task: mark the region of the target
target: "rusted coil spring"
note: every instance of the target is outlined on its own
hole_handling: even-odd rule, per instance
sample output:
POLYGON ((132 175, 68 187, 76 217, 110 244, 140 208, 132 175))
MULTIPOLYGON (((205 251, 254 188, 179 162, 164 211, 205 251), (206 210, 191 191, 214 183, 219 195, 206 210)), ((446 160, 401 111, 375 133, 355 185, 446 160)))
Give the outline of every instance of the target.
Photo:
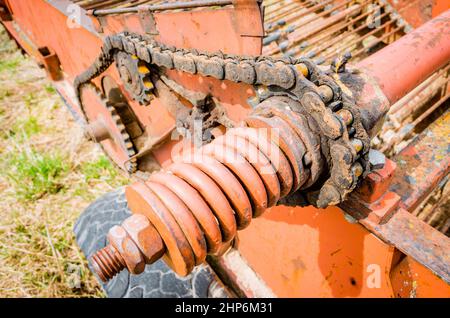
MULTIPOLYGON (((159 234, 164 243, 158 253, 164 252, 165 261, 178 274, 184 276, 190 273, 195 266, 204 262, 207 254, 217 254, 223 245, 235 238, 237 230, 244 229, 250 224, 252 217, 259 217, 267 208, 276 204, 280 198, 312 184, 321 172, 319 168, 311 175, 310 160, 307 147, 300 136, 302 127, 285 119, 255 114, 246 119, 247 125, 254 128, 244 127, 231 129, 209 144, 188 155, 181 156, 163 171, 152 174, 146 182, 139 182, 127 187, 127 196, 131 211, 144 214, 159 234)), ((110 245, 93 255, 92 261, 99 277, 106 281, 126 267, 133 273, 137 274, 143 271, 143 265, 138 271, 127 264, 133 263, 126 251, 120 253, 110 245)), ((143 255, 137 262, 151 264, 147 259, 157 260, 146 252, 148 243, 134 239, 135 248, 139 249, 143 255)), ((293 120, 301 120, 301 115, 290 111, 293 120)), ((112 231, 118 231, 116 226, 112 231)))

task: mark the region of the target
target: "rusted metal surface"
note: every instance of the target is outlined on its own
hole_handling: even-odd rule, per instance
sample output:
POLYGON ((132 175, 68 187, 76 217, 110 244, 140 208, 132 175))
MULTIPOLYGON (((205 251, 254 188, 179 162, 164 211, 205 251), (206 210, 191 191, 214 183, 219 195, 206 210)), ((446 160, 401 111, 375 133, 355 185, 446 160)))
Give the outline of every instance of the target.
POLYGON ((210 256, 208 259, 209 264, 213 267, 217 274, 227 285, 232 287, 238 297, 257 298, 274 298, 276 295, 247 263, 237 250, 232 248, 225 254, 221 257, 210 256))
POLYGON ((435 187, 438 182, 448 174, 449 168, 448 141, 448 123, 450 114, 448 112, 426 130, 407 148, 400 155, 395 158, 396 168, 388 163, 383 169, 368 177, 360 191, 353 193, 350 199, 343 204, 342 208, 354 217, 378 237, 391 244, 404 253, 432 271, 436 275, 450 284, 449 260, 450 241, 447 237, 410 213, 414 210, 435 187), (366 193, 377 184, 385 189, 389 184, 389 190, 374 198, 366 193))
MULTIPOLYGON (((144 69, 159 68, 176 70, 186 73, 213 77, 219 80, 227 79, 236 83, 243 83, 269 87, 264 95, 257 89, 259 102, 263 105, 265 100, 276 105, 281 97, 287 98, 293 103, 285 102, 289 109, 301 111, 303 109, 307 118, 316 122, 311 126, 320 128, 313 132, 322 136, 323 151, 327 153, 326 160, 331 163, 330 176, 316 193, 308 197, 308 201, 320 207, 340 203, 355 187, 358 179, 368 168, 369 137, 359 110, 351 96, 342 93, 342 89, 329 74, 324 72, 308 59, 302 59, 294 61, 289 59, 277 60, 261 57, 256 60, 249 57, 238 59, 234 55, 214 54, 169 47, 135 33, 126 32, 105 37, 101 53, 88 68, 75 79, 74 85, 77 92, 101 74, 112 64, 119 54, 128 54, 149 65, 144 69), (352 114, 352 121, 344 124, 338 112, 343 109, 352 114), (307 78, 303 75, 307 67, 307 78), (324 93, 324 87, 328 94, 324 93)), ((295 140, 292 127, 301 126, 305 123, 291 116, 286 123, 281 119, 270 114, 259 116, 257 112, 246 120, 249 125, 262 125, 267 129, 275 128, 279 130, 282 151, 287 154, 294 172, 293 192, 306 182, 308 177, 303 168, 303 158, 305 150, 303 142, 295 140)), ((339 74, 346 74, 345 68, 338 67, 339 74)), ((263 209, 262 205, 257 214, 261 213, 263 209)), ((372 117, 366 120, 370 125, 372 117)), ((302 135, 301 128, 297 136, 302 135)))
POLYGON ((51 80, 56 81, 61 80, 62 78, 62 73, 59 59, 55 52, 51 49, 47 47, 39 47, 38 51, 41 57, 41 61, 49 76, 51 80))
POLYGON ((397 10, 401 11, 403 18, 409 22, 413 27, 417 28, 425 23, 443 12, 448 9, 448 3, 446 3, 446 0, 427 0, 419 1, 401 0, 388 2, 397 10))
MULTIPOLYGON (((147 183, 138 182, 127 188, 126 193, 130 208, 134 213, 144 213, 153 224, 161 235, 168 249, 166 256, 169 265, 180 275, 187 275, 192 268, 191 261, 193 253, 197 259, 196 264, 202 263, 207 252, 213 254, 218 252, 222 244, 230 241, 235 237, 237 228, 241 229, 248 226, 250 216, 257 217, 267 208, 268 198, 264 182, 268 180, 265 174, 264 165, 253 164, 249 155, 252 150, 257 157, 266 157, 266 164, 270 164, 268 156, 262 153, 263 146, 258 146, 261 141, 256 144, 252 144, 241 139, 242 149, 234 148, 227 142, 232 142, 236 138, 224 139, 218 138, 198 151, 196 156, 186 155, 167 168, 171 173, 162 172, 151 175, 147 183), (183 215, 182 210, 186 211, 186 215, 194 224, 181 220, 176 224, 172 221, 183 215), (198 245, 199 240, 206 240, 206 245, 198 245), (217 204, 212 203, 221 197, 223 201, 217 204), (235 216, 231 207, 237 212, 235 216), (159 222, 164 219, 164 223, 159 222)), ((279 197, 280 186, 272 167, 272 176, 270 189, 275 187, 275 197, 279 197)), ((291 165, 298 164, 291 161, 291 165)), ((107 276, 102 273, 98 276, 107 276)))
MULTIPOLYGON (((129 160, 135 153, 135 149, 125 126, 117 110, 113 107, 96 87, 90 85, 83 88, 80 96, 84 106, 82 109, 86 117, 88 125, 87 132, 92 134, 95 140, 96 137, 105 151, 119 167, 131 173, 136 170, 136 160, 129 160)), ((124 104, 122 107, 126 107, 124 104)))
MULTIPOLYGON (((356 62, 400 37, 404 31, 410 28, 394 9, 385 1, 360 1, 356 3, 352 1, 321 1, 317 2, 303 1, 274 1, 268 0, 263 2, 265 9, 265 23, 266 37, 264 41, 263 54, 281 54, 293 57, 299 57, 304 56, 315 59, 315 63, 331 63, 334 59, 347 52, 351 52, 355 56, 351 59, 356 62)), ((399 8, 399 13, 402 13, 403 8, 399 8)))
POLYGON ((396 291, 394 296, 404 298, 446 298, 450 297, 450 284, 448 284, 439 278, 422 265, 407 255, 394 268, 391 273, 391 278, 393 289, 396 291))
POLYGON ((156 4, 152 5, 147 5, 143 4, 138 6, 132 6, 125 8, 99 9, 91 9, 90 15, 98 16, 112 14, 134 13, 141 9, 141 10, 156 11, 161 11, 183 9, 190 9, 194 8, 203 7, 224 6, 233 4, 233 1, 229 0, 197 0, 193 1, 182 1, 171 3, 156 4))
MULTIPOLYGON (((384 243, 353 220, 349 222, 339 208, 318 209, 311 207, 300 207, 278 206, 268 210, 261 218, 254 220, 249 228, 239 233, 239 240, 237 248, 245 261, 278 297, 392 297, 393 293, 390 282, 389 273, 394 251, 393 247, 384 243), (375 266, 380 274, 378 288, 370 288, 370 276, 375 266)), ((237 269, 234 275, 242 279, 233 281, 242 288, 251 283, 244 278, 242 272, 237 269)))
MULTIPOLYGON (((52 48, 59 57, 64 73, 64 79, 58 83, 58 89, 75 111, 83 115, 74 99, 71 84, 75 75, 85 68, 87 63, 93 60, 92 52, 98 52, 99 35, 94 30, 83 9, 81 9, 80 26, 69 27, 68 16, 72 12, 68 9, 72 1, 37 1, 32 8, 48 18, 43 21, 33 14, 28 2, 11 1, 14 11, 21 13, 14 19, 18 24, 5 23, 5 25, 27 51, 39 59, 37 46, 33 47, 33 43, 42 43, 52 48), (53 33, 38 31, 59 26, 53 33), (79 54, 79 43, 84 43, 82 54, 79 54)), ((160 34, 159 39, 168 44, 186 47, 204 48, 209 50, 243 54, 258 54, 261 48, 262 26, 260 11, 236 11, 228 7, 205 11, 202 7, 194 11, 155 13, 155 20, 160 34), (237 25, 231 21, 244 21, 248 19, 260 22, 253 30, 261 30, 259 39, 255 33, 250 36, 242 36, 237 25), (205 28, 203 21, 211 21, 221 24, 221 28, 205 28), (174 22, 177 26, 177 32, 172 32, 174 22), (204 36, 200 39, 196 36, 199 32, 204 36)), ((152 100, 150 107, 143 108, 130 97, 115 67, 111 67, 100 78, 94 81, 97 87, 101 87, 102 78, 111 77, 117 82, 127 98, 130 108, 139 120, 142 134, 152 141, 147 148, 160 144, 167 139, 174 127, 175 122, 160 99, 152 100)), ((187 76, 169 72, 168 76, 177 79, 183 86, 201 90, 205 93, 213 92, 219 98, 226 109, 233 109, 233 115, 240 115, 235 109, 240 109, 245 112, 246 99, 253 93, 249 88, 242 85, 228 85, 225 90, 221 82, 206 78, 187 76)), ((129 14, 124 21, 120 16, 110 16, 112 22, 107 26, 119 30, 126 28, 143 32, 141 24, 134 14, 129 14)), ((162 161, 169 159, 167 147, 160 147, 153 152, 154 157, 162 161)), ((137 146, 147 144, 141 140, 135 141, 137 146)), ((148 155, 140 161, 147 160, 148 155)), ((106 28, 103 32, 111 32, 106 28)))
POLYGON ((359 198, 368 203, 372 203, 376 201, 386 193, 390 185, 396 171, 397 164, 394 161, 387 159, 385 163, 381 169, 378 169, 369 174, 363 181, 361 185, 355 190, 359 198))
POLYGON ((449 207, 450 203, 450 190, 449 175, 447 175, 436 187, 424 201, 412 212, 416 217, 430 225, 437 230, 443 233, 448 237, 450 237, 450 211, 449 207))
MULTIPOLYGON (((341 92, 337 85, 318 71, 305 59, 302 63, 308 65, 308 77, 321 88, 316 92, 306 91, 296 96, 305 110, 308 119, 312 118, 319 129, 317 133, 329 143, 322 149, 328 161, 332 160, 331 176, 322 187, 318 196, 317 205, 322 207, 340 202, 355 186, 357 178, 364 172, 367 162, 360 154, 368 154, 368 140, 363 125, 369 126, 370 130, 377 126, 380 119, 384 114, 386 108, 376 109, 377 96, 366 106, 369 116, 361 116, 357 110, 351 107, 349 98, 343 101, 343 110, 336 106, 332 109, 326 108, 325 103, 337 102, 341 92), (349 140, 349 132, 343 128, 350 124, 354 130, 349 140), (340 111, 342 115, 339 119, 332 111, 340 111), (358 163, 353 160, 359 156, 363 161, 358 163), (334 141, 344 134, 345 138, 341 141, 334 141)), ((129 54, 136 54, 138 58, 151 62, 158 67, 162 66, 193 74, 199 73, 205 76, 212 76, 220 80, 231 74, 236 74, 238 79, 229 78, 238 82, 242 80, 249 84, 255 83, 287 89, 292 88, 292 94, 298 94, 299 84, 303 78, 293 74, 280 61, 276 66, 261 60, 252 66, 249 60, 245 61, 253 70, 253 77, 246 76, 249 68, 237 67, 235 73, 229 73, 224 66, 232 57, 212 56, 215 60, 210 67, 202 67, 207 56, 191 52, 165 48, 155 42, 148 42, 145 38, 135 34, 126 34, 106 37, 102 54, 93 65, 77 78, 77 87, 95 77, 110 65, 113 49, 122 50, 129 54)), ((224 222, 217 224, 208 219, 214 215, 207 202, 208 198, 204 190, 202 196, 192 188, 192 184, 174 175, 161 172, 150 176, 150 183, 144 185, 139 183, 130 188, 132 200, 136 200, 135 192, 144 197, 140 199, 143 205, 135 205, 134 211, 146 210, 147 216, 150 220, 166 219, 165 227, 176 226, 171 220, 177 208, 167 209, 167 194, 153 184, 165 185, 181 199, 185 205, 189 206, 202 231, 197 233, 197 237, 204 235, 207 243, 207 249, 199 250, 192 245, 184 250, 181 246, 171 252, 182 256, 175 260, 169 258, 169 263, 179 275, 185 275, 191 271, 193 262, 198 263, 195 259, 207 252, 213 254, 219 251, 221 243, 228 241, 221 236, 219 225, 223 227, 228 239, 233 239, 237 225, 232 229, 224 222)), ((223 165, 222 174, 229 168, 245 193, 247 203, 251 205, 252 215, 256 217, 262 214, 267 207, 269 200, 261 172, 244 158, 251 150, 239 151, 219 138, 202 148, 201 152, 207 156, 208 164, 199 156, 199 162, 205 167, 223 165)), ((294 116, 258 113, 258 106, 256 112, 245 120, 248 126, 278 131, 278 146, 285 155, 292 170, 292 192, 298 190, 308 180, 309 172, 302 161, 307 149, 301 139, 303 122, 294 116)), ((387 193, 382 198, 366 207, 366 212, 363 205, 357 206, 363 214, 357 218, 380 224, 387 224, 392 218, 400 201, 399 197, 393 193, 387 193)), ((334 67, 338 80, 345 81, 345 59, 335 63, 334 67)), ((171 240, 183 245, 187 238, 172 232, 171 240)), ((354 85, 356 72, 348 72, 349 82, 354 85)), ((266 101, 275 105, 281 101, 265 97, 266 101)), ((287 109, 292 110, 300 107, 288 103, 287 109)), ((354 87, 345 86, 351 92, 360 92, 354 87)), ((193 164, 182 157, 179 162, 186 164, 193 164)), ((362 80, 362 88, 369 81, 362 80)), ((264 98, 259 91, 259 98, 264 98)), ((220 179, 221 175, 214 175, 220 179)))
MULTIPOLYGON (((255 145, 244 139, 236 139, 236 134, 228 133, 197 150, 194 155, 188 153, 179 157, 174 163, 165 169, 172 173, 160 172, 152 174, 146 183, 140 181, 128 187, 126 192, 130 208, 134 213, 144 213, 157 228, 167 246, 172 246, 165 255, 169 265, 180 275, 187 275, 192 269, 192 254, 196 264, 201 263, 206 253, 217 254, 222 244, 231 241, 236 235, 236 230, 244 228, 249 225, 250 217, 259 217, 271 205, 275 203, 273 198, 281 198, 281 187, 275 171, 278 162, 268 162, 269 155, 261 151, 269 141, 274 142, 279 151, 286 155, 292 178, 292 187, 286 194, 293 192, 302 187, 308 180, 309 172, 303 162, 306 150, 301 138, 305 131, 309 131, 310 127, 307 121, 297 120, 290 107, 286 107, 282 116, 259 116, 257 107, 254 115, 249 117, 247 123, 256 132, 255 128, 265 128, 266 134, 254 139, 255 145), (178 218, 184 206, 188 207, 191 214, 198 226, 192 226, 180 221, 178 225, 185 224, 191 231, 196 228, 192 234, 176 226, 171 220, 178 218), (230 204, 215 205, 211 203, 213 194, 217 200, 217 195, 230 204), (257 158, 262 157, 266 159, 265 164, 257 164, 250 155, 252 151, 257 158), (272 164, 271 179, 264 166, 272 164), (207 242, 203 247, 194 243, 203 238, 207 242), (238 212, 233 216, 231 207, 238 212), (180 255, 172 259, 172 254, 180 255), (179 234, 173 229, 178 228, 179 234)), ((260 105, 267 105, 265 109, 270 111, 271 104, 276 110, 282 99, 272 98, 260 105)), ((352 146, 357 154, 363 147, 363 143, 352 141, 352 146)), ((347 116, 348 125, 355 122, 355 116, 347 116)), ((310 152, 319 151, 320 147, 309 147, 310 152)), ((355 171, 356 176, 362 174, 355 171)), ((315 157, 312 153, 310 159, 315 157)))
POLYGON ((142 105, 148 104, 154 98, 153 91, 154 85, 151 80, 151 72, 145 64, 145 61, 141 61, 123 52, 119 52, 116 58, 116 65, 122 81, 125 87, 132 98, 142 105))
POLYGON ((446 101, 450 98, 448 90, 450 64, 434 73, 392 106, 389 110, 383 125, 378 135, 373 141, 373 145, 388 155, 392 156, 396 155, 406 147, 414 138, 418 134, 430 124, 437 116, 445 112, 447 105, 446 101))
POLYGON ((450 131, 450 112, 448 111, 442 116, 426 130, 422 133, 406 148, 395 158, 398 167, 391 186, 390 190, 399 194, 402 198, 402 206, 412 213, 415 209, 430 192, 448 173, 450 169, 450 157, 448 148, 450 131))
MULTIPOLYGON (((450 260, 450 256, 448 252, 450 249, 450 241, 446 236, 420 220, 404 209, 400 208, 385 224, 374 225, 373 232, 387 242, 391 244, 404 253, 429 269, 448 284, 450 284, 450 270, 448 266, 450 260)), ((368 225, 366 222, 365 226, 372 226, 372 224, 368 225)))
POLYGON ((91 139, 96 142, 101 142, 110 138, 112 138, 110 131, 108 129, 107 125, 104 120, 100 119, 96 120, 95 120, 90 124, 89 124, 85 127, 85 131, 88 138, 91 139))
POLYGON ((430 75, 436 70, 445 65, 450 60, 450 34, 448 30, 450 26, 450 9, 439 16, 420 27, 413 32, 406 35, 399 40, 374 54, 357 65, 375 79, 390 102, 394 103, 418 85, 422 80, 430 75), (411 52, 406 55, 405 52, 411 52), (410 74, 405 77, 404 74, 410 74))
MULTIPOLYGON (((415 207, 448 171, 448 160, 432 158, 441 167, 407 172, 421 182, 417 192, 409 191, 410 201, 392 189, 397 180, 387 189, 395 167, 388 161, 385 168, 369 175, 358 192, 351 195, 354 204, 344 206, 354 217, 345 219, 341 210, 328 208, 326 214, 314 208, 273 207, 269 213, 253 221, 236 246, 236 231, 249 226, 250 221, 291 193, 287 202, 294 202, 306 193, 306 200, 321 206, 338 203, 356 186, 358 179, 368 168, 369 133, 375 133, 394 98, 416 84, 412 71, 424 75, 425 70, 438 69, 437 57, 449 59, 447 51, 420 57, 418 68, 394 65, 400 60, 396 47, 379 51, 381 56, 395 55, 394 64, 379 68, 391 71, 395 66, 405 72, 396 87, 391 72, 376 76, 378 65, 361 63, 367 74, 345 65, 351 55, 341 53, 352 49, 357 60, 395 40, 407 29, 401 18, 390 12, 389 5, 376 1, 328 1, 318 4, 308 1, 286 3, 282 0, 266 1, 266 52, 285 54, 292 57, 307 54, 316 61, 243 56, 260 54, 263 34, 262 15, 258 1, 197 1, 162 4, 140 0, 141 6, 115 1, 78 2, 91 12, 91 23, 86 23, 87 16, 83 10, 81 28, 67 28, 66 1, 38 1, 33 9, 18 1, 11 1, 19 13, 16 25, 5 23, 25 43, 39 43, 29 50, 50 46, 61 59, 64 79, 58 84, 65 96, 75 96, 62 82, 69 83, 94 60, 95 52, 102 52, 85 77, 109 97, 111 81, 123 95, 118 104, 127 104, 119 119, 135 117, 124 126, 131 143, 119 150, 136 149, 117 160, 121 165, 142 163, 142 168, 150 156, 155 156, 165 169, 128 187, 127 196, 131 210, 138 213, 110 233, 110 244, 94 256, 93 264, 101 279, 107 280, 124 268, 136 274, 161 257, 180 275, 185 275, 211 255, 221 256, 233 244, 239 249, 244 266, 235 266, 226 258, 209 257, 229 283, 246 296, 395 296, 396 291, 389 274, 397 261, 394 246, 424 264, 447 282, 449 278, 445 268, 447 241, 401 208, 415 207), (213 141, 190 157, 191 147, 176 159, 171 152, 179 143, 167 140, 178 120, 183 124, 198 117, 215 119, 201 129, 222 128, 213 141), (38 9, 50 19, 41 26, 61 25, 53 36, 34 31, 41 22, 31 13, 38 9), (371 263, 381 268, 381 286, 374 290, 367 282, 371 263), (246 117, 249 128, 232 129, 219 138, 228 123, 230 127, 246 117), (383 24, 369 27, 374 12, 380 12, 383 24), (118 51, 125 53, 122 63, 109 67, 118 51), (331 59, 331 68, 325 71, 315 65, 331 59), (271 132, 262 137, 255 133, 255 126, 271 132), (115 44, 112 34, 128 30, 115 44), (80 41, 88 43, 80 55, 78 49, 80 41), (151 101, 144 98, 151 94, 156 96, 151 101), (366 228, 352 222, 356 219, 366 228), (269 257, 273 262, 260 262, 269 257)), ((91 97, 82 98, 89 105, 92 133, 103 144, 120 145, 120 140, 111 129, 118 122, 104 126, 97 117, 104 112, 91 97)), ((411 33, 407 40, 435 44, 448 40, 445 34, 426 39, 420 31, 411 33)), ((413 159, 404 157, 410 166, 417 160, 432 160, 414 153, 413 159)), ((435 23, 443 28, 449 28, 448 20, 435 23)), ((411 110, 409 105, 399 110, 399 116, 411 110)), ((190 126, 184 140, 195 134, 190 126)), ((377 55, 376 63, 384 58, 377 55)))
POLYGON ((107 239, 109 243, 106 247, 95 253, 92 258, 92 264, 100 278, 104 281, 108 281, 124 268, 127 268, 130 273, 138 274, 143 272, 145 264, 151 264, 161 257, 165 251, 165 247, 158 233, 148 219, 142 215, 135 214, 125 220, 121 226, 115 226, 109 231, 107 239))

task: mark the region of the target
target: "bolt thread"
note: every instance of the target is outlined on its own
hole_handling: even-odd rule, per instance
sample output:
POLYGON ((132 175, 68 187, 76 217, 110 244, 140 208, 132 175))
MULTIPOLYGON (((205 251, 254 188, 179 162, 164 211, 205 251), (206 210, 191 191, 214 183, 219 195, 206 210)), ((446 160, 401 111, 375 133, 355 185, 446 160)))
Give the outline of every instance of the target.
POLYGON ((111 279, 127 267, 123 259, 115 248, 111 245, 108 245, 102 249, 98 251, 92 256, 91 261, 93 266, 96 273, 103 282, 106 282, 111 279))

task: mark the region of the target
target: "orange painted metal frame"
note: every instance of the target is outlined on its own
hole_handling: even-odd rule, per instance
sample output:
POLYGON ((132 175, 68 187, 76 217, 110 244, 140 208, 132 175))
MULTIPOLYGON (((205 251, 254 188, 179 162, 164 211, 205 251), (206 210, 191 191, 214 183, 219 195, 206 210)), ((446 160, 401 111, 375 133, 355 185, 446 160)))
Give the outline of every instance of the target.
POLYGON ((345 218, 344 214, 339 208, 333 207, 322 210, 311 207, 304 208, 296 207, 276 207, 266 212, 261 219, 255 219, 247 230, 239 234, 239 251, 249 264, 276 294, 281 297, 392 297, 393 293, 389 278, 389 274, 394 255, 394 248, 383 242, 354 221, 350 222, 345 218), (380 274, 378 288, 372 288, 367 283, 375 271, 380 274))
MULTIPOLYGON (((332 207, 322 210, 313 208, 287 207, 279 206, 271 209, 240 234, 238 249, 250 266, 278 296, 295 297, 378 297, 423 296, 433 295, 450 297, 449 286, 409 257, 403 255, 390 244, 384 242, 353 218, 348 217, 340 208, 332 207), (406 288, 402 285, 406 279, 414 287, 406 288)), ((256 55, 261 53, 261 39, 263 35, 261 15, 255 1, 237 0, 234 8, 196 10, 191 12, 169 13, 154 13, 158 34, 157 39, 167 44, 204 50, 240 54, 256 55)), ((8 21, 4 22, 9 31, 30 54, 36 56, 36 47, 48 46, 57 54, 66 77, 56 84, 62 95, 75 107, 70 87, 74 77, 83 71, 94 60, 101 47, 101 35, 88 28, 67 28, 67 15, 45 1, 20 1, 8 0, 15 22, 8 21)), ((249 110, 246 99, 254 93, 252 87, 170 71, 169 76, 185 87, 204 92, 210 92, 223 103, 230 117, 236 121, 246 116, 249 110)), ((163 134, 173 126, 174 121, 159 100, 154 100, 150 107, 142 107, 131 101, 131 106, 153 137, 163 134)), ((142 26, 137 15, 106 16, 107 27, 102 30, 107 34, 125 30, 142 32, 142 26)), ((169 143, 154 153, 159 162, 169 161, 169 153, 175 143, 169 143)), ((119 76, 114 66, 105 72, 119 82, 119 76)), ((377 195, 383 196, 385 184, 381 184, 377 195)), ((97 28, 100 22, 94 19, 93 23, 97 28)), ((382 215, 374 221, 381 222, 382 215)), ((397 202, 394 195, 390 202, 397 202)))
POLYGON ((252 225, 244 231, 240 232, 238 249, 241 255, 276 295, 286 297, 450 297, 448 266, 450 262, 450 240, 444 235, 418 219, 405 209, 413 210, 435 186, 448 172, 449 162, 445 154, 447 150, 448 132, 450 113, 447 112, 398 156, 398 164, 388 160, 384 168, 371 174, 340 208, 332 207, 322 210, 311 207, 275 207, 266 212, 261 218, 253 220, 252 225), (406 194, 391 192, 398 188, 407 190, 401 184, 413 179, 416 186, 406 194), (410 156, 415 160, 411 166, 406 159, 410 156), (445 277, 439 277, 431 272, 436 271, 445 277), (430 265, 431 270, 418 263, 430 265))

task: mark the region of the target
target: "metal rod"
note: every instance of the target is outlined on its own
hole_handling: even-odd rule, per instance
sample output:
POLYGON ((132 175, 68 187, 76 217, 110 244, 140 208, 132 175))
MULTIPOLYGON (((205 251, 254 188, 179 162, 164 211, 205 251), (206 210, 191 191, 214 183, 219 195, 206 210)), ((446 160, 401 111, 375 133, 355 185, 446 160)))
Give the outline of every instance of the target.
POLYGON ((389 114, 392 115, 399 111, 402 107, 408 103, 418 94, 425 89, 440 76, 444 76, 444 73, 448 71, 450 68, 450 64, 444 68, 436 72, 426 79, 412 90, 393 105, 391 107, 389 110, 389 114))
MULTIPOLYGON (((335 49, 335 51, 330 53, 326 54, 325 58, 328 59, 332 57, 337 56, 339 51, 345 51, 350 47, 356 44, 360 43, 367 38, 372 35, 379 31, 397 21, 396 20, 395 18, 394 20, 390 20, 378 27, 367 33, 363 36, 353 40, 340 46, 335 49)), ((366 27, 368 26, 364 25, 362 26, 366 27)))
MULTIPOLYGON (((351 0, 347 0, 335 6, 333 6, 325 10, 324 10, 316 15, 310 20, 306 23, 310 23, 326 15, 330 14, 334 11, 340 10, 348 5, 353 1, 351 0)), ((299 28, 304 26, 306 22, 300 21, 299 22, 295 22, 290 25, 292 25, 296 28, 299 27, 299 28)), ((353 5, 353 6, 357 5, 361 7, 365 4, 359 4, 360 3, 353 5)))
POLYGON ((96 10, 88 11, 88 14, 95 16, 99 16, 112 14, 135 13, 140 10, 155 11, 160 11, 180 9, 187 9, 200 7, 219 6, 224 6, 233 4, 233 0, 195 0, 197 1, 183 2, 179 2, 171 3, 156 5, 144 5, 132 7, 124 8, 107 9, 101 10, 96 10))
MULTIPOLYGON (((321 9, 330 3, 331 3, 332 0, 327 0, 323 2, 318 4, 311 7, 301 7, 301 9, 306 9, 304 10, 299 10, 293 11, 291 10, 285 15, 276 18, 283 18, 287 22, 286 23, 292 20, 298 19, 306 15, 314 12, 320 9, 321 9)), ((272 20, 267 22, 272 22, 276 20, 274 17, 273 19, 269 19, 272 20)))
POLYGON ((447 79, 445 78, 439 78, 425 89, 415 96, 411 101, 411 102, 403 106, 396 114, 391 116, 391 119, 399 124, 404 122, 408 117, 419 109, 429 100, 434 97, 441 88, 442 84, 444 84, 447 79))
POLYGON ((423 113, 413 121, 412 125, 415 126, 418 124, 427 117, 438 108, 449 98, 450 98, 450 92, 444 96, 437 102, 431 107, 429 108, 423 113))
MULTIPOLYGON (((325 40, 326 38, 339 31, 356 23, 362 19, 365 18, 371 14, 373 14, 374 10, 371 10, 345 23, 339 24, 330 28, 325 32, 316 37, 312 40, 307 42, 307 46, 310 47, 315 44, 319 42, 323 42, 324 43, 312 50, 317 54, 329 48, 347 36, 352 34, 360 29, 364 28, 364 24, 351 32, 344 32, 329 40, 325 40)), ((306 47, 302 48, 300 47, 291 49, 288 53, 291 55, 304 52, 306 47)), ((376 9, 382 8, 384 5, 380 6, 377 6, 376 9)))
POLYGON ((298 7, 303 8, 303 6, 300 6, 302 3, 291 2, 291 3, 286 4, 282 7, 276 10, 274 10, 266 14, 267 22, 275 21, 276 20, 288 14, 294 10, 296 10, 298 7))
MULTIPOLYGON (((342 19, 350 15, 351 16, 358 13, 361 9, 360 5, 353 5, 338 13, 320 21, 318 23, 312 24, 311 22, 330 12, 326 11, 323 12, 312 19, 300 29, 295 30, 292 34, 287 41, 289 43, 288 47, 297 43, 315 34, 337 22, 342 19)), ((276 46, 271 49, 264 52, 265 55, 273 55, 283 50, 279 47, 281 46, 276 46)))
POLYGON ((353 54, 352 57, 355 58, 361 54, 365 52, 367 53, 370 49, 374 47, 378 44, 382 42, 387 38, 392 35, 401 30, 405 27, 401 25, 393 29, 387 33, 386 33, 380 37, 368 44, 368 46, 362 48, 353 54))
POLYGON ((363 69, 376 80, 391 104, 394 103, 413 89, 424 79, 443 66, 450 60, 450 26, 448 21, 450 21, 450 10, 447 11, 438 16, 384 48, 360 62, 357 66, 363 69))

